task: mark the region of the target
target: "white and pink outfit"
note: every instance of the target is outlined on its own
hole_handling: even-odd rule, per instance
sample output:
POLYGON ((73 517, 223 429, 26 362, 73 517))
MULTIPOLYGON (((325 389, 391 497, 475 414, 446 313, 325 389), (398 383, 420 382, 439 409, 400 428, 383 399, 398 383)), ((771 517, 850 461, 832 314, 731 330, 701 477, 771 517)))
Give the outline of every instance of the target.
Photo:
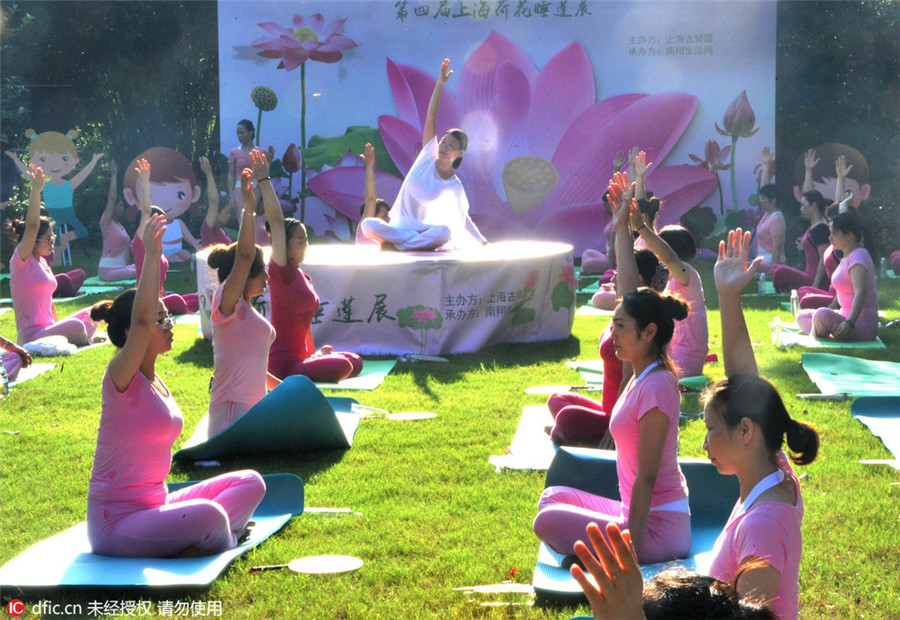
POLYGON ((865 248, 858 247, 843 258, 834 272, 831 283, 835 290, 840 309, 836 311, 825 307, 812 310, 803 310, 798 314, 797 322, 801 330, 818 338, 827 338, 850 316, 855 295, 850 272, 852 267, 859 265, 866 269, 866 285, 865 298, 862 308, 848 339, 856 341, 874 340, 877 336, 878 318, 877 293, 874 266, 871 256, 865 248))
POLYGON ((266 385, 269 350, 275 338, 275 331, 271 324, 242 297, 238 300, 231 315, 225 316, 220 309, 224 283, 214 293, 212 304, 213 346, 215 368, 211 386, 209 410, 209 426, 208 433, 210 437, 226 429, 266 395, 266 385))
POLYGON ((89 344, 96 329, 96 323, 90 319, 90 308, 83 309, 65 319, 58 321, 52 296, 57 287, 57 281, 45 259, 31 254, 23 262, 17 248, 10 259, 10 286, 17 329, 17 344, 21 345, 45 336, 60 335, 76 346, 85 346, 89 344))
POLYGON ((246 168, 252 168, 252 162, 249 156, 249 152, 245 152, 239 147, 233 147, 228 154, 228 159, 229 165, 234 164, 235 174, 235 182, 233 196, 238 212, 243 208, 244 200, 243 194, 241 190, 241 185, 242 171, 246 168))
POLYGON ((100 221, 100 226, 103 243, 103 249, 98 268, 98 276, 100 280, 108 282, 128 280, 136 280, 136 268, 134 264, 128 264, 128 260, 131 241, 126 231, 122 225, 110 217, 103 216, 100 221))
POLYGON ((668 353, 679 369, 681 377, 701 376, 708 353, 708 325, 704 294, 699 273, 691 266, 685 263, 689 273, 689 282, 687 286, 680 284, 676 278, 670 277, 666 290, 679 295, 689 306, 688 316, 683 320, 675 322, 674 334, 668 346, 668 353))
POLYGON ((690 516, 686 483, 677 461, 680 395, 676 378, 671 373, 654 368, 655 364, 648 367, 638 378, 632 377, 613 409, 609 429, 616 443, 618 476, 621 501, 599 496, 570 487, 560 486, 546 488, 539 501, 539 511, 532 527, 539 538, 558 553, 572 556, 574 541, 585 539, 585 527, 592 522, 600 523, 602 531, 606 523, 614 522, 624 529, 627 525, 634 481, 638 470, 638 454, 641 418, 652 409, 660 409, 670 420, 652 497, 650 510, 642 540, 636 550, 640 563, 657 563, 687 556, 691 543, 690 516))
POLYGON ((754 556, 766 562, 781 574, 775 598, 771 603, 773 609, 781 620, 795 620, 799 613, 799 567, 802 551, 801 523, 804 509, 799 483, 782 452, 779 459, 779 470, 759 483, 743 502, 738 501, 725 527, 715 543, 709 575, 732 585, 738 576, 742 561, 749 556, 754 556), (761 502, 753 500, 786 477, 793 482, 796 492, 796 506, 780 502, 761 502))
POLYGON ((88 494, 87 519, 88 538, 94 553, 122 557, 169 557, 192 546, 211 555, 237 546, 237 536, 246 526, 256 507, 265 495, 265 484, 258 472, 247 470, 224 474, 169 494, 165 481, 170 469, 172 445, 183 429, 183 417, 170 392, 162 393, 139 371, 124 392, 119 392, 107 371, 102 381, 102 410, 88 494))
POLYGON ((757 257, 763 257, 763 267, 766 272, 771 265, 774 250, 773 237, 781 237, 783 244, 786 232, 786 223, 783 215, 781 211, 775 211, 764 213, 756 228, 757 257))

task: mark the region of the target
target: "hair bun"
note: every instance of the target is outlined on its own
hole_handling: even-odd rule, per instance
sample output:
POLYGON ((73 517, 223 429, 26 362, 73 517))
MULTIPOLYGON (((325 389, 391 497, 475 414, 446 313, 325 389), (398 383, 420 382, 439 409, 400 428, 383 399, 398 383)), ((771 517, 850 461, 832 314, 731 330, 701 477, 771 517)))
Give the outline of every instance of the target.
POLYGON ((670 294, 664 296, 666 310, 670 313, 674 320, 683 320, 688 316, 689 310, 689 305, 684 300, 677 296, 670 294))
POLYGON ((215 244, 210 250, 208 254, 207 263, 212 269, 219 269, 224 263, 224 259, 227 254, 228 248, 223 244, 215 244))
POLYGON ((92 320, 97 322, 104 321, 108 322, 109 315, 113 304, 112 300, 104 300, 91 307, 90 316, 92 320))

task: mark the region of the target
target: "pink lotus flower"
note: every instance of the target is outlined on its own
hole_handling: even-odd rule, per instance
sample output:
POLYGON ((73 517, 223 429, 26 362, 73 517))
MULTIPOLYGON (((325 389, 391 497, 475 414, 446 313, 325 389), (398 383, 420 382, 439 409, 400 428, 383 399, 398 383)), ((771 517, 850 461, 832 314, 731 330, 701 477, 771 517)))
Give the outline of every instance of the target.
POLYGON ((425 307, 425 308, 414 310, 412 314, 413 318, 420 322, 424 324, 429 322, 436 318, 436 312, 433 308, 425 307))
POLYGON ((716 123, 716 130, 722 135, 736 137, 751 137, 758 131, 758 127, 754 129, 755 120, 755 113, 750 105, 747 96, 745 89, 729 106, 726 111, 723 120, 724 130, 719 128, 716 123))
POLYGON ((343 57, 342 50, 356 47, 356 42, 337 32, 346 22, 346 18, 333 21, 326 26, 323 16, 318 13, 306 18, 298 14, 294 15, 291 29, 272 22, 263 22, 258 25, 274 36, 258 38, 251 46, 261 50, 258 55, 267 58, 276 58, 282 60, 277 67, 290 71, 305 63, 307 59, 328 63, 335 63, 343 57))
POLYGON ((726 164, 725 162, 731 150, 731 145, 728 145, 721 149, 716 141, 711 140, 706 143, 704 155, 704 159, 700 159, 697 155, 689 154, 689 158, 698 165, 706 167, 710 171, 715 172, 718 170, 727 170, 731 168, 731 164, 726 164))
MULTIPOLYGON (((511 42, 494 32, 475 50, 459 73, 455 98, 444 88, 437 120, 438 133, 455 125, 468 132, 469 144, 459 175, 468 195, 472 217, 489 240, 534 239, 563 241, 573 244, 579 252, 602 242, 602 231, 609 218, 599 199, 613 173, 614 154, 640 146, 654 164, 647 176, 647 186, 665 202, 660 224, 677 223, 681 215, 704 199, 716 186, 716 177, 708 170, 695 166, 660 166, 692 119, 697 106, 697 98, 683 93, 623 94, 595 102, 596 87, 589 59, 579 43, 573 43, 558 53, 540 70, 511 42), (558 184, 534 207, 518 214, 510 205, 501 176, 509 161, 524 155, 534 156, 553 166, 559 174, 558 184)), ((436 79, 420 69, 387 61, 387 72, 398 115, 378 118, 382 139, 395 164, 405 175, 421 147, 422 124, 436 79)), ((320 175, 313 191, 345 214, 353 203, 358 211, 364 187, 364 169, 320 175)), ((389 188, 379 176, 377 181, 380 196, 392 203, 400 182, 389 188)))
POLYGON ((575 288, 575 283, 574 268, 573 264, 567 262, 566 266, 562 270, 559 277, 561 281, 566 283, 570 288, 575 288))
POLYGON ((285 171, 291 174, 298 172, 300 170, 301 162, 301 155, 296 143, 291 143, 286 150, 282 158, 282 164, 285 171))
POLYGON ((527 277, 523 288, 527 290, 531 290, 535 289, 538 281, 538 273, 535 269, 529 273, 527 277))

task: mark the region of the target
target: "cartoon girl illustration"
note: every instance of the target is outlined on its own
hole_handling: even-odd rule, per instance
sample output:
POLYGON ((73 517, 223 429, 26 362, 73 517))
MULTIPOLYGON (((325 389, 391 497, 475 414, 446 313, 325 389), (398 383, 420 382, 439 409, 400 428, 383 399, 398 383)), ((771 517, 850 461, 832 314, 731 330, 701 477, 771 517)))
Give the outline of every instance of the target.
POLYGON ((201 191, 194 172, 187 158, 173 149, 166 147, 153 147, 138 156, 128 167, 124 178, 123 193, 126 202, 133 207, 140 206, 141 189, 135 169, 138 159, 144 159, 149 162, 151 169, 150 187, 152 205, 160 207, 165 213, 168 226, 163 241, 164 254, 169 262, 188 261, 192 253, 182 246, 185 240, 197 250, 201 249, 202 245, 191 233, 183 221, 177 219, 194 203, 198 201, 201 191))
MULTIPOLYGON (((88 231, 76 216, 73 205, 74 190, 91 174, 103 153, 94 154, 89 163, 70 179, 63 178, 74 171, 80 160, 74 142, 78 135, 77 130, 71 129, 65 134, 53 131, 48 131, 38 134, 31 128, 24 133, 31 140, 28 151, 29 162, 41 168, 47 177, 43 196, 44 204, 59 227, 58 235, 62 235, 64 224, 80 238, 88 236, 88 231)), ((14 162, 23 175, 28 169, 13 150, 5 152, 14 162)))

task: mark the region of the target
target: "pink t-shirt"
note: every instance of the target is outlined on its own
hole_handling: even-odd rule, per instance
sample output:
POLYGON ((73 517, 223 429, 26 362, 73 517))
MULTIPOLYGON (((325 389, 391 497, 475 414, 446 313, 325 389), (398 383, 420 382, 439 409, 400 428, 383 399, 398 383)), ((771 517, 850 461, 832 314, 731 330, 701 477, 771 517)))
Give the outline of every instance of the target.
POLYGON ((183 415, 167 387, 165 395, 161 394, 143 374, 137 373, 124 393, 118 391, 107 370, 102 381, 102 408, 88 494, 88 503, 124 503, 139 507, 155 507, 165 503, 167 491, 165 480, 170 470, 172 446, 183 429, 183 415))
POLYGON ((739 569, 741 561, 748 556, 757 556, 779 571, 780 579, 772 607, 782 620, 797 619, 799 612, 799 567, 802 550, 801 522, 803 514, 803 504, 799 483, 793 473, 788 471, 785 475, 795 483, 798 504, 794 506, 780 502, 755 502, 744 514, 736 514, 740 505, 739 501, 724 529, 717 539, 710 568, 710 575, 727 583, 733 583, 739 569))
POLYGON ((786 229, 786 225, 784 217, 781 211, 775 211, 771 213, 765 213, 757 226, 757 235, 758 245, 769 254, 772 254, 774 250, 772 239, 777 236, 784 238, 786 229))
POLYGON ((213 326, 214 374, 211 388, 210 405, 231 401, 252 406, 266 394, 266 372, 270 347, 275 338, 275 331, 271 324, 242 297, 238 301, 231 315, 226 317, 219 308, 224 288, 224 282, 213 295, 211 321, 213 326))
POLYGON ((235 187, 239 189, 243 168, 252 168, 252 162, 248 153, 243 152, 240 147, 234 147, 229 151, 228 160, 230 165, 233 161, 235 164, 235 187))
MULTIPOLYGON (((136 279, 139 284, 145 255, 145 249, 142 240, 136 235, 132 241, 132 254, 134 255, 135 263, 136 279)), ((169 263, 164 253, 160 259, 160 293, 164 295, 164 283, 169 263)))
POLYGON ((668 348, 669 354, 680 370, 682 377, 701 376, 708 351, 708 328, 704 294, 700 275, 692 266, 685 264, 689 271, 690 277, 688 286, 681 285, 676 278, 671 276, 665 290, 678 294, 689 304, 689 314, 684 320, 675 322, 674 334, 668 348))
POLYGON ((309 349, 307 339, 313 318, 321 303, 312 285, 310 278, 298 267, 288 264, 281 266, 270 260, 268 267, 271 304, 271 318, 276 336, 269 353, 269 372, 280 378, 289 375, 295 360, 304 360, 315 352, 309 349))
POLYGON ((110 218, 101 217, 100 226, 103 243, 103 248, 99 266, 115 268, 127 266, 127 262, 130 243, 130 239, 124 227, 118 222, 110 218))
POLYGON ((847 318, 850 314, 853 301, 855 295, 850 272, 851 268, 856 265, 861 265, 867 270, 866 277, 866 297, 860 314, 855 321, 858 326, 866 326, 877 325, 878 317, 877 294, 874 265, 870 254, 865 248, 859 247, 844 257, 834 272, 831 283, 836 292, 841 315, 847 318))
POLYGON ((679 432, 678 427, 681 400, 676 377, 669 372, 656 368, 637 382, 635 377, 631 378, 612 411, 610 426, 610 432, 615 440, 617 453, 617 468, 621 498, 624 510, 630 506, 633 485, 638 469, 638 454, 641 417, 656 407, 669 417, 669 425, 651 502, 651 507, 659 506, 687 498, 687 489, 685 481, 677 461, 679 432))
POLYGON ((52 299, 52 295, 58 285, 50 267, 43 257, 38 258, 31 254, 25 261, 21 260, 17 248, 10 260, 10 287, 17 329, 17 343, 21 345, 32 340, 43 330, 56 322, 56 314, 52 299))
POLYGON ((222 244, 229 245, 233 242, 220 226, 209 227, 204 219, 201 225, 200 234, 201 232, 201 246, 206 247, 217 244, 222 244))

